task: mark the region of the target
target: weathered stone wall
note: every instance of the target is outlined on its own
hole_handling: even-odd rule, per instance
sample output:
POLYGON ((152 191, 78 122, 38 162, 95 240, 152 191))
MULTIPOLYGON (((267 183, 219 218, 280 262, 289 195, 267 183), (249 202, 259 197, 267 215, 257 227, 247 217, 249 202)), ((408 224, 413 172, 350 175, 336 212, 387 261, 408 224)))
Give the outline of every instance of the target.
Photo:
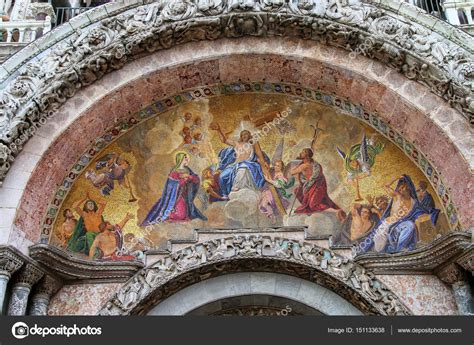
POLYGON ((48 315, 96 315, 101 307, 122 284, 120 283, 96 283, 92 284, 66 285, 53 297, 49 305, 48 311, 48 315))
POLYGON ((410 308, 415 315, 457 315, 458 311, 452 288, 444 283, 437 277, 432 275, 377 275, 378 278, 392 290, 395 294, 399 296, 406 306, 410 308))

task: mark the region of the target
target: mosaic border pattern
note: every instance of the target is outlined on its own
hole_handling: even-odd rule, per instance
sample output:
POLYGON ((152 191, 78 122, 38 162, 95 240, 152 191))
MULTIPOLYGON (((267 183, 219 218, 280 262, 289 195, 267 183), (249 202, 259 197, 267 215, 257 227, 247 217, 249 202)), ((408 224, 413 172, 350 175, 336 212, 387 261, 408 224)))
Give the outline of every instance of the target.
POLYGON ((412 143, 406 139, 398 132, 392 128, 375 113, 370 113, 364 110, 361 106, 353 104, 349 99, 326 93, 320 90, 311 89, 288 83, 245 82, 222 84, 203 86, 188 90, 148 105, 132 115, 129 119, 118 123, 104 135, 98 138, 92 146, 82 155, 69 172, 56 192, 53 200, 48 207, 41 229, 40 243, 48 243, 58 213, 74 182, 93 159, 106 147, 121 136, 136 126, 147 120, 188 102, 220 96, 247 93, 276 94, 295 97, 306 101, 310 101, 340 109, 345 114, 361 120, 365 124, 370 126, 383 135, 403 151, 414 164, 420 169, 430 182, 441 201, 443 209, 448 217, 451 231, 462 230, 458 217, 456 208, 440 174, 421 151, 412 143))

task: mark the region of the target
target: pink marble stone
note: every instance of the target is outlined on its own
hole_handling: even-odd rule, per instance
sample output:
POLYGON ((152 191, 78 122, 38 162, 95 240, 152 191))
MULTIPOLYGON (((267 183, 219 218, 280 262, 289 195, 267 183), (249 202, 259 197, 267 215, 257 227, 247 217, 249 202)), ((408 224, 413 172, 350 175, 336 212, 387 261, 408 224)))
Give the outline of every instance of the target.
POLYGON ((396 294, 415 315, 457 315, 457 308, 452 289, 441 281, 436 276, 430 275, 377 275, 377 278, 383 282, 392 292, 396 294))
POLYGON ((266 81, 273 82, 277 82, 284 81, 292 83, 299 83, 301 78, 301 71, 303 63, 302 61, 295 59, 275 55, 273 56, 268 56, 263 58, 263 63, 265 69, 266 81))
POLYGON ((323 65, 318 61, 316 61, 306 58, 303 60, 302 73, 300 83, 306 87, 312 88, 319 89, 323 84, 321 80, 323 71, 323 65))
POLYGON ((266 72, 264 64, 265 63, 261 56, 249 55, 244 59, 238 56, 219 58, 219 64, 220 80, 225 83, 234 82, 238 81, 239 79, 244 80, 261 81, 265 79, 266 72))
POLYGON ((64 286, 51 300, 48 310, 48 315, 97 315, 99 310, 118 289, 123 283, 98 283, 96 284, 70 285, 64 286))
POLYGON ((377 82, 370 82, 367 86, 365 93, 361 101, 361 104, 363 104, 366 111, 376 111, 377 109, 376 107, 379 103, 386 90, 386 86, 381 84, 377 82))
POLYGON ((387 88, 381 97, 379 102, 376 106, 376 111, 380 114, 384 114, 385 118, 392 118, 393 114, 397 111, 398 107, 399 98, 395 92, 387 88))
POLYGON ((353 81, 352 86, 350 92, 350 100, 356 104, 362 104, 362 100, 365 94, 369 84, 369 82, 363 79, 359 79, 353 81))
POLYGON ((329 93, 336 94, 338 91, 338 83, 345 77, 350 80, 352 78, 347 75, 351 73, 344 70, 336 69, 330 66, 323 65, 321 72, 322 73, 320 83, 322 89, 329 93))
POLYGON ((383 80, 384 84, 389 86, 393 90, 398 90, 405 85, 408 81, 405 77, 396 71, 392 70, 387 70, 386 66, 376 61, 373 61, 371 71, 380 76, 380 80, 383 80))

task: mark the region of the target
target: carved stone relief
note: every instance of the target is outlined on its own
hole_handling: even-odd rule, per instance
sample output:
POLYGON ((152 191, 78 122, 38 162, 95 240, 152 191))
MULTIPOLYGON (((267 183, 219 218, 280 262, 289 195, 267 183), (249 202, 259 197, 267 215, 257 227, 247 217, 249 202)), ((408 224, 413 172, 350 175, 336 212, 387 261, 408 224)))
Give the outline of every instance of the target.
POLYGON ((256 235, 240 235, 210 241, 191 246, 163 258, 154 264, 141 270, 118 290, 114 297, 106 303, 99 314, 109 315, 139 314, 151 304, 155 305, 173 293, 195 282, 228 272, 243 271, 279 271, 313 281, 329 288, 348 300, 364 312, 372 314, 393 315, 409 315, 410 312, 388 288, 378 280, 373 273, 345 258, 339 256, 329 250, 306 243, 287 239, 256 235))
POLYGON ((49 116, 82 87, 90 84, 107 73, 120 68, 135 57, 182 43, 199 40, 213 40, 224 37, 260 36, 289 36, 317 40, 383 61, 407 77, 418 81, 443 98, 472 121, 474 110, 474 99, 471 94, 474 87, 474 64, 470 50, 445 39, 440 35, 372 3, 331 1, 324 3, 313 0, 260 0, 204 1, 188 1, 158 2, 134 8, 126 12, 103 19, 97 24, 77 31, 55 45, 37 60, 28 62, 12 76, 0 94, 0 182, 4 179, 12 161, 35 130, 35 126, 49 116), (371 49, 356 50, 363 43, 371 49))

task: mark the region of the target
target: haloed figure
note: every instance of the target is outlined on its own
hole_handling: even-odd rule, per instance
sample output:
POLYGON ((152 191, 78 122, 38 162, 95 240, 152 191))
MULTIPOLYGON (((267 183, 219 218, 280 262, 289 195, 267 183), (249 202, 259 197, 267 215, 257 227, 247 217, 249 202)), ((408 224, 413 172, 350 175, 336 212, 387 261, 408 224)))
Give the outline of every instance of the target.
POLYGON ((427 209, 422 206, 418 199, 415 187, 410 177, 406 175, 402 176, 385 185, 387 192, 391 195, 392 199, 383 214, 380 221, 358 244, 358 252, 365 252, 373 248, 376 252, 395 253, 404 250, 412 250, 416 247, 417 239, 416 227, 415 223, 417 218, 424 214, 429 214, 433 224, 436 224, 439 210, 433 209, 427 209), (392 189, 391 185, 397 181, 396 189, 392 189))
POLYGON ((209 127, 217 132, 222 142, 230 146, 219 151, 219 169, 221 172, 219 179, 220 188, 223 196, 227 196, 232 192, 238 191, 242 189, 259 190, 263 187, 265 183, 264 174, 262 168, 262 163, 267 170, 269 159, 261 149, 258 143, 253 142, 252 135, 247 129, 240 132, 239 140, 235 140, 227 137, 222 131, 218 124, 214 123, 209 127))
POLYGON ((345 217, 344 213, 340 208, 328 195, 326 181, 321 165, 313 159, 313 150, 309 148, 305 148, 301 152, 299 156, 301 163, 290 170, 290 174, 296 176, 296 178, 300 184, 296 190, 296 197, 301 204, 295 211, 295 213, 308 214, 312 214, 316 212, 321 212, 326 211, 333 212, 337 214, 338 219, 342 221, 345 217))
POLYGON ((73 207, 80 217, 73 234, 68 242, 68 249, 72 251, 82 253, 87 255, 95 237, 100 232, 99 225, 104 221, 103 217, 103 213, 106 206, 105 202, 96 203, 88 193, 84 198, 73 204, 73 207), (82 209, 78 206, 84 202, 84 205, 82 209))
POLYGON ((149 212, 142 224, 142 226, 155 224, 166 221, 172 222, 187 221, 197 218, 204 220, 208 220, 193 203, 199 188, 200 179, 188 166, 190 159, 189 155, 184 152, 178 152, 175 156, 175 165, 169 174, 161 197, 149 212))

